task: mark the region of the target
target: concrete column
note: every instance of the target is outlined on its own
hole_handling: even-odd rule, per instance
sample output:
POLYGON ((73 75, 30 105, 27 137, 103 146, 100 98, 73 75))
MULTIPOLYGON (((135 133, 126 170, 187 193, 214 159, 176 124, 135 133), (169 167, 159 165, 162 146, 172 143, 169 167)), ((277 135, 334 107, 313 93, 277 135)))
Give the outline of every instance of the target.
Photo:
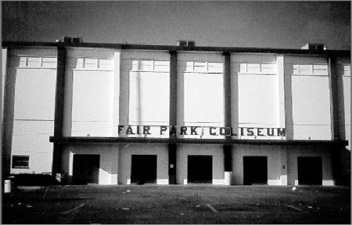
POLYGON ((112 123, 113 128, 112 132, 114 133, 111 135, 117 137, 118 135, 119 114, 119 110, 120 106, 119 107, 120 89, 120 84, 121 64, 121 51, 117 51, 115 52, 114 53, 114 87, 113 106, 113 116, 112 123))
POLYGON ((339 123, 338 102, 338 81, 337 83, 338 75, 338 70, 337 66, 336 59, 335 57, 329 57, 328 60, 328 73, 329 79, 330 109, 331 123, 332 139, 335 140, 341 140, 341 136, 339 130, 339 123))
MULTIPOLYGON (((286 102, 285 96, 286 98, 285 91, 285 70, 284 59, 284 55, 277 55, 277 66, 278 72, 277 70, 278 81, 277 85, 278 89, 278 100, 277 98, 278 104, 278 116, 279 114, 278 122, 278 126, 281 128, 286 128, 286 139, 287 137, 287 133, 288 127, 286 127, 286 114, 285 110, 286 102)), ((280 183, 282 185, 287 185, 287 152, 286 148, 281 148, 280 151, 281 164, 280 183)), ((291 108, 291 114, 287 115, 292 117, 292 105, 291 108)))
MULTIPOLYGON (((231 54, 228 52, 224 52, 223 55, 223 63, 224 95, 224 109, 225 127, 231 127, 231 108, 232 104, 231 97, 232 92, 231 91, 231 54)), ((225 172, 224 174, 225 180, 225 184, 227 185, 231 185, 232 171, 232 148, 231 144, 224 144, 223 148, 224 156, 224 168, 225 172)), ((231 136, 226 136, 226 138, 225 142, 229 141, 231 140, 231 136)))
POLYGON ((66 49, 65 59, 65 65, 64 72, 65 76, 64 81, 64 92, 63 115, 62 136, 71 136, 72 134, 72 119, 73 97, 73 79, 74 81, 73 70, 76 68, 75 51, 74 49, 66 49))
MULTIPOLYGON (((286 140, 293 140, 294 136, 293 118, 292 93, 292 77, 293 69, 291 64, 286 66, 285 59, 282 55, 282 60, 280 56, 278 60, 282 61, 283 68, 284 88, 284 110, 285 118, 284 116, 285 126, 286 140)), ((283 117, 280 113, 280 125, 282 122, 283 117)))
MULTIPOLYGON (((113 128, 112 132, 114 137, 118 137, 118 132, 120 105, 120 87, 121 65, 121 50, 116 50, 114 53, 114 82, 113 113, 113 117, 112 124, 113 128)), ((120 145, 112 145, 113 150, 112 157, 113 157, 111 165, 111 184, 117 185, 118 184, 119 174, 119 163, 120 145)))
MULTIPOLYGON (((2 49, 2 73, 0 79, 0 115, 0 119, 2 125, 3 122, 3 110, 4 92, 4 78, 6 73, 7 67, 8 66, 7 63, 7 48, 3 48, 5 49, 2 49)), ((0 131, 0 143, 2 146, 2 134, 3 130, 1 125, 0 131)))
POLYGON ((3 74, 5 80, 4 91, 4 96, 2 96, 4 100, 3 107, 3 115, 2 119, 1 135, 2 165, 2 177, 4 178, 10 174, 11 170, 11 153, 12 139, 13 129, 14 107, 14 98, 16 78, 16 74, 14 69, 10 68, 10 62, 11 58, 10 55, 12 49, 9 47, 3 55, 6 58, 2 65, 5 70, 3 74))
MULTIPOLYGON (((339 73, 337 65, 337 61, 336 57, 330 56, 332 57, 328 57, 328 69, 329 83, 330 105, 331 128, 332 138, 334 140, 340 140, 344 139, 341 134, 339 127, 340 122, 339 114, 338 109, 339 111, 338 87, 338 83, 339 73)), ((330 147, 330 152, 332 168, 332 173, 333 179, 335 184, 340 184, 342 176, 341 172, 343 168, 341 162, 342 153, 346 148, 338 146, 330 147)))
MULTIPOLYGON (((231 127, 231 64, 231 54, 228 52, 224 52, 223 55, 223 63, 224 85, 224 111, 225 117, 224 115, 225 121, 225 126, 227 127, 231 127)), ((227 139, 231 139, 231 137, 230 136, 226 136, 227 139)))
POLYGON ((185 76, 184 72, 186 67, 186 62, 184 58, 185 57, 185 53, 179 53, 178 56, 177 75, 177 126, 182 126, 184 125, 185 115, 184 110, 185 110, 184 106, 185 102, 185 76))
POLYGON ((277 98, 278 104, 278 112, 279 116, 278 120, 278 124, 280 128, 284 128, 285 126, 285 87, 284 60, 284 56, 282 55, 277 55, 277 67, 278 71, 277 73, 278 81, 277 86, 278 84, 278 96, 277 94, 278 100, 277 98))
MULTIPOLYGON (((175 51, 170 51, 170 95, 169 116, 169 125, 172 126, 176 126, 177 124, 177 81, 178 83, 177 74, 177 65, 178 67, 177 58, 177 52, 175 51)), ((170 136, 170 142, 168 146, 169 164, 169 184, 176 184, 176 166, 177 150, 177 146, 174 142, 176 138, 176 135, 172 136, 170 136)))
POLYGON ((116 185, 118 185, 119 172, 118 168, 119 158, 119 154, 120 148, 115 145, 113 145, 112 154, 111 165, 111 184, 116 185))
POLYGON ((170 96, 169 115, 169 122, 170 126, 176 126, 177 124, 177 81, 178 83, 177 74, 177 64, 178 66, 177 59, 177 52, 175 51, 170 51, 170 96))
MULTIPOLYGON (((233 130, 237 135, 238 136, 233 136, 230 138, 235 139, 239 139, 239 133, 238 135, 239 126, 239 97, 238 78, 238 74, 240 71, 240 64, 236 62, 235 57, 236 59, 236 54, 232 54, 231 57, 230 78, 231 76, 230 82, 231 80, 231 100, 230 98, 231 104, 231 126, 233 130)), ((229 163, 230 164, 231 178, 231 184, 240 184, 235 180, 236 176, 238 177, 238 173, 236 174, 236 170, 238 170, 238 165, 235 165, 238 160, 238 159, 235 158, 238 157, 237 150, 238 145, 232 145, 231 148, 231 157, 230 162, 225 163, 226 167, 229 163)), ((228 167, 224 170, 227 171, 228 167)), ((242 166, 241 169, 242 171, 242 166)))
MULTIPOLYGON (((54 129, 54 135, 55 139, 60 139, 63 135, 64 116, 65 90, 65 79, 66 57, 66 48, 62 46, 58 46, 57 61, 56 93, 55 100, 55 106, 54 129)), ((55 178, 55 173, 61 173, 62 151, 63 147, 60 143, 54 142, 53 161, 52 174, 55 178)))
POLYGON ((70 151, 68 151, 68 157, 67 155, 66 160, 68 163, 68 172, 69 170, 68 174, 69 172, 68 183, 71 184, 72 184, 73 176, 73 168, 74 158, 74 154, 70 151))
POLYGON ((233 131, 237 133, 237 136, 232 136, 232 139, 239 139, 238 131, 239 125, 239 99, 238 78, 238 74, 240 71, 240 64, 235 62, 234 58, 235 54, 232 54, 231 61, 232 59, 232 65, 230 73, 231 79, 231 126, 233 129, 233 131))
MULTIPOLYGON (((118 110, 119 117, 118 121, 119 121, 118 125, 128 125, 129 123, 128 119, 129 115, 129 93, 130 79, 129 72, 131 69, 131 64, 127 64, 126 62, 130 63, 130 61, 126 59, 124 61, 123 57, 124 53, 123 55, 120 55, 121 67, 120 65, 119 92, 119 112, 118 110)), ((124 134, 120 134, 120 137, 127 136, 124 134)))
POLYGON ((280 185, 286 185, 288 184, 287 165, 288 167, 287 158, 287 149, 285 147, 282 149, 280 149, 281 166, 280 185))

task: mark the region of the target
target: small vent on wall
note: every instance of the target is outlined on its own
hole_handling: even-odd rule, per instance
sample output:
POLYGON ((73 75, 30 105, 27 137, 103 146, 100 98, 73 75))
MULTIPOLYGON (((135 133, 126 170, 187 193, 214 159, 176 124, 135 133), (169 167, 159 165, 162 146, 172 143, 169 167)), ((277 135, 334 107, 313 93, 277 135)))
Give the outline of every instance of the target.
POLYGON ((195 42, 193 41, 180 40, 177 42, 177 46, 186 47, 193 47, 195 46, 195 42))
POLYGON ((194 47, 195 46, 195 42, 193 41, 188 41, 187 44, 188 47, 194 47))
POLYGON ((306 49, 312 51, 322 51, 326 50, 326 46, 325 48, 324 44, 320 43, 308 43, 301 48, 302 49, 306 49))
POLYGON ((187 41, 183 40, 180 40, 177 42, 177 46, 182 46, 183 47, 187 45, 187 41))
POLYGON ((77 44, 78 43, 82 43, 82 38, 78 37, 68 37, 64 36, 62 39, 64 43, 73 43, 77 44))

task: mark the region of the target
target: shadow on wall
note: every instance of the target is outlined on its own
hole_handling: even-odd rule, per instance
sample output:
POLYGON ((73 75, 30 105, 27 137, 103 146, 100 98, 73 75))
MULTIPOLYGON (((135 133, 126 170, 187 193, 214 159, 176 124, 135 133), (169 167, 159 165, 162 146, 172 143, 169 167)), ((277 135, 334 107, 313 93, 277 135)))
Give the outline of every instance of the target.
POLYGON ((13 181, 16 186, 45 186, 56 185, 60 183, 50 175, 46 174, 17 174, 13 175, 13 181))
POLYGON ((351 186, 351 165, 351 153, 350 151, 347 147, 342 149, 340 154, 341 164, 341 179, 340 184, 346 186, 351 186))
MULTIPOLYGON (((344 80, 344 76, 340 74, 344 74, 344 65, 339 64, 337 67, 338 75, 337 80, 337 84, 338 114, 338 126, 339 135, 341 140, 346 140, 350 141, 346 135, 346 120, 345 115, 346 111, 345 98, 345 94, 349 94, 348 90, 345 90, 345 82, 350 82, 344 80)), ((346 186, 350 186, 351 178, 351 169, 350 171, 351 165, 351 153, 349 147, 351 144, 350 142, 347 147, 341 148, 339 152, 339 162, 337 162, 337 165, 340 165, 338 169, 340 172, 340 180, 338 184, 346 186)))

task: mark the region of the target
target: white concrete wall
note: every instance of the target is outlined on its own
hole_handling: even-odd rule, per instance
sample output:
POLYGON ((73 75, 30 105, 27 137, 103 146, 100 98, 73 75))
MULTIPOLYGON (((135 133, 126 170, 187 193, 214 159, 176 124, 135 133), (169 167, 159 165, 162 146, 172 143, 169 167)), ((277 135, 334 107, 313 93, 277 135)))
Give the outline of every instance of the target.
POLYGON ((47 59, 56 61, 56 49, 26 48, 28 49, 18 49, 11 51, 10 72, 9 76, 16 76, 14 112, 13 134, 12 139, 12 155, 24 155, 29 156, 29 169, 19 169, 11 168, 11 173, 50 173, 52 162, 52 151, 53 145, 49 141, 49 137, 53 136, 54 126, 55 93, 56 77, 56 62, 47 64, 47 59))
POLYGON ((169 73, 147 72, 136 72, 138 71, 130 73, 129 114, 129 124, 138 125, 169 125, 169 73))
MULTIPOLYGON (((294 140, 306 140, 310 139, 315 140, 332 140, 331 125, 330 98, 329 79, 328 75, 318 75, 310 74, 310 71, 304 72, 297 74, 292 69, 292 99, 294 140)), ((292 57, 287 57, 285 67, 292 67, 297 64, 302 65, 328 65, 326 58, 320 57, 308 57, 290 56, 292 57)))
POLYGON ((213 172, 212 176, 213 180, 212 183, 217 185, 221 185, 225 184, 224 171, 224 158, 223 149, 222 145, 217 145, 213 144, 209 145, 189 144, 181 144, 183 145, 178 145, 177 149, 176 168, 176 184, 188 184, 187 174, 188 166, 188 155, 208 155, 212 156, 213 164, 212 163, 213 172))
POLYGON ((20 155, 29 156, 29 168, 24 169, 16 168, 11 168, 11 173, 50 173, 52 166, 52 156, 53 144, 49 142, 49 137, 53 135, 54 126, 53 125, 53 121, 18 121, 14 120, 14 129, 12 141, 12 155, 20 155))
POLYGON ((348 149, 351 150, 351 68, 350 59, 346 58, 338 58, 337 61, 338 74, 337 77, 337 83, 339 88, 338 91, 338 113, 340 120, 337 122, 339 126, 339 130, 341 137, 349 141, 348 149))
POLYGON ((334 185, 334 180, 332 172, 332 168, 331 153, 328 148, 323 146, 319 147, 315 146, 296 146, 288 148, 287 153, 288 153, 287 157, 288 165, 288 185, 298 185, 298 157, 306 157, 317 156, 322 158, 322 185, 334 185))
POLYGON ((115 136, 114 131, 116 131, 117 124, 114 124, 114 104, 118 103, 116 94, 114 90, 116 79, 119 79, 119 74, 114 72, 115 65, 114 56, 115 51, 110 49, 83 49, 69 49, 67 53, 66 84, 68 85, 67 90, 71 90, 66 93, 66 113, 65 118, 70 118, 65 121, 66 127, 65 131, 67 136, 115 136), (70 117, 72 109, 72 120, 70 117))
MULTIPOLYGON (((224 94, 222 53, 201 53, 179 52, 177 57, 178 61, 177 75, 178 77, 178 94, 177 98, 178 102, 177 115, 177 126, 202 126, 206 127, 213 126, 217 127, 224 126, 224 94)), ((225 138, 219 135, 210 137, 209 132, 204 132, 204 135, 184 135, 184 138, 225 138)))
MULTIPOLYGON (((279 109, 278 96, 279 86, 277 71, 276 58, 276 54, 231 54, 231 61, 233 90, 234 89, 239 91, 234 93, 232 99, 234 106, 231 110, 238 110, 238 116, 233 111, 231 116, 238 120, 238 127, 251 127, 268 128, 279 127, 279 109), (258 68, 252 68, 250 67, 257 64, 258 68)), ((243 136, 240 139, 275 139, 279 137, 243 136)))
POLYGON ((243 185, 243 156, 266 156, 268 165, 268 185, 298 185, 298 176, 297 157, 301 157, 318 156, 322 157, 322 185, 334 185, 334 180, 332 170, 331 152, 328 148, 323 146, 319 147, 315 146, 269 146, 241 145, 233 147, 233 183, 239 185, 243 185))
POLYGON ((169 184, 168 167, 168 144, 121 144, 119 151, 120 152, 118 169, 119 167, 119 175, 118 184, 131 184, 131 177, 132 159, 132 155, 157 155, 157 178, 156 183, 161 185, 165 184, 169 184))
POLYGON ((233 175, 233 183, 236 185, 242 185, 244 181, 243 166, 243 156, 266 156, 267 158, 268 171, 267 172, 268 181, 268 185, 280 185, 285 184, 286 174, 287 174, 283 168, 284 165, 286 169, 288 165, 286 165, 285 156, 281 154, 285 149, 280 146, 276 146, 272 145, 268 146, 260 145, 262 146, 250 145, 238 145, 233 147, 233 151, 232 155, 233 159, 232 167, 233 175))
MULTIPOLYGON (((168 150, 166 144, 152 144, 148 145, 138 144, 74 144, 65 148, 62 167, 68 177, 69 181, 72 181, 73 169, 73 158, 75 154, 100 154, 99 184, 131 184, 131 171, 132 155, 157 155, 157 184, 168 184, 168 150)), ((332 176, 331 158, 329 150, 323 147, 318 149, 314 146, 287 147, 277 146, 238 145, 234 147, 233 156, 233 166, 232 185, 243 185, 243 157, 248 156, 266 156, 268 165, 268 185, 298 185, 298 178, 297 157, 301 157, 318 156, 322 157, 322 169, 323 185, 334 185, 334 180, 332 176)), ((178 147, 177 159, 176 163, 177 167, 177 184, 188 184, 187 177, 187 172, 188 164, 187 160, 189 155, 207 155, 212 156, 213 164, 213 185, 225 185, 223 161, 224 159, 222 145, 209 145, 183 144, 178 147)))
POLYGON ((72 115, 73 119, 72 124, 72 136, 112 136, 112 130, 114 125, 112 124, 113 106, 113 72, 86 71, 75 71, 74 74, 73 104, 72 115))
MULTIPOLYGON (((131 124, 135 125, 139 124, 150 125, 169 125, 169 76, 169 62, 170 56, 167 51, 151 51, 129 50, 124 50, 121 54, 120 94, 119 125, 126 125, 131 124), (160 67, 160 63, 167 65, 160 67)), ((125 133, 121 133, 120 136, 125 136, 125 133)), ((159 137, 155 132, 156 135, 149 137, 159 137)), ((168 137, 167 135, 161 137, 168 137)))
POLYGON ((239 121, 241 126, 248 127, 277 127, 277 117, 276 94, 276 79, 275 75, 239 75, 239 121))
MULTIPOLYGON (((75 154, 100 154, 100 161, 99 184, 117 184, 117 179, 119 184, 131 184, 131 171, 132 155, 157 155, 157 185, 169 184, 168 167, 168 144, 122 144, 118 145, 102 144, 73 144, 73 145, 66 147, 63 156, 63 161, 62 168, 69 177, 69 182, 72 182, 73 168, 73 158, 75 154)), ((187 161, 188 155, 213 155, 213 184, 224 184, 223 152, 221 145, 202 145, 202 149, 197 145, 193 144, 191 145, 181 145, 178 149, 176 165, 177 165, 177 184, 187 184, 187 161)))
MULTIPOLYGON (((131 84, 131 76, 141 75, 139 70, 134 71, 134 61, 169 61, 171 55, 166 51, 150 51, 79 48, 68 48, 67 57, 65 100, 64 134, 68 136, 117 136, 117 124, 126 125, 135 120, 137 109, 132 113, 134 98, 136 94, 136 84, 131 84)), ((53 135, 53 127, 55 95, 56 69, 32 62, 24 67, 23 57, 57 57, 56 49, 39 48, 26 48, 8 52, 10 56, 10 67, 6 68, 11 76, 17 76, 16 83, 13 132, 12 143, 12 155, 30 155, 30 169, 12 169, 12 173, 25 172, 51 172, 52 146, 48 137, 53 135)), ((277 96, 282 93, 278 72, 265 72, 265 65, 278 65, 276 54, 241 54, 233 53, 231 57, 232 121, 232 126, 269 127, 282 127, 282 99, 277 96), (242 71, 244 64, 262 64, 262 68, 258 73, 252 67, 247 71, 242 71)), ((178 94, 177 125, 224 126, 224 101, 222 63, 222 53, 210 53, 178 52, 178 94)), ((315 139, 322 140, 332 140, 331 127, 329 81, 328 75, 294 74, 294 65, 327 65, 326 57, 303 57, 284 55, 284 73, 288 72, 292 82, 292 99, 294 139, 299 140, 315 139)), ((119 149, 118 145, 73 145, 65 150, 63 168, 72 175, 73 154, 101 154, 102 166, 99 183, 104 184, 129 183, 131 161, 131 154, 156 154, 158 158, 158 184, 168 184, 167 168, 168 152, 167 145, 159 144, 125 144, 119 149)), ((243 183, 243 155, 267 155, 269 168, 268 177, 268 184, 286 184, 295 184, 297 155, 323 155, 323 184, 332 184, 330 157, 326 151, 315 150, 311 146, 308 151, 276 146, 240 146, 234 147, 233 155, 234 159, 233 172, 234 183, 239 184, 243 183), (282 167, 288 162, 287 171, 282 167)), ((142 116, 141 123, 167 124, 169 111, 168 78, 164 77, 153 82, 148 81, 148 72, 142 71, 144 76, 140 96, 146 111, 142 116), (149 95, 150 88, 156 91, 149 95)), ((221 145, 183 145, 178 146, 177 157, 177 184, 187 184, 187 156, 191 154, 213 155, 213 184, 224 184, 223 152, 221 145)), ((350 124, 350 75, 340 71, 338 80, 339 94, 339 128, 343 138, 351 141, 350 124)), ((350 66, 349 59, 339 59, 338 67, 350 66)), ((169 76, 167 71, 151 71, 153 76, 169 76)), ((349 141, 348 152, 351 145, 349 141)))
POLYGON ((73 174, 73 159, 75 154, 96 154, 100 155, 100 160, 99 179, 98 183, 106 185, 109 184, 117 184, 118 178, 118 172, 119 152, 119 148, 117 144, 73 144, 66 147, 63 153, 62 169, 65 173, 65 179, 68 179, 68 182, 71 183, 73 174))

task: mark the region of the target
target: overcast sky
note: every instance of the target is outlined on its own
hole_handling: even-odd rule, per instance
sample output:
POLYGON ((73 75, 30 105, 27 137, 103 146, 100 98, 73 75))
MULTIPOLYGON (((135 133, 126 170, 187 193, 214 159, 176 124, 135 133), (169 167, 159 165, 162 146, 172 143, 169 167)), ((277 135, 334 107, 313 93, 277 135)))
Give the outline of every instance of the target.
POLYGON ((194 40, 197 46, 255 47, 274 48, 300 48, 306 43, 324 43, 328 49, 350 49, 351 35, 351 9, 349 1, 341 2, 274 2, 202 1, 179 2, 171 1, 154 2, 150 1, 86 2, 62 2, 58 1, 42 2, 2 2, 2 41, 26 41, 53 42, 63 36, 81 37, 84 42, 105 43, 118 43, 172 45, 176 45, 177 40, 194 40))

